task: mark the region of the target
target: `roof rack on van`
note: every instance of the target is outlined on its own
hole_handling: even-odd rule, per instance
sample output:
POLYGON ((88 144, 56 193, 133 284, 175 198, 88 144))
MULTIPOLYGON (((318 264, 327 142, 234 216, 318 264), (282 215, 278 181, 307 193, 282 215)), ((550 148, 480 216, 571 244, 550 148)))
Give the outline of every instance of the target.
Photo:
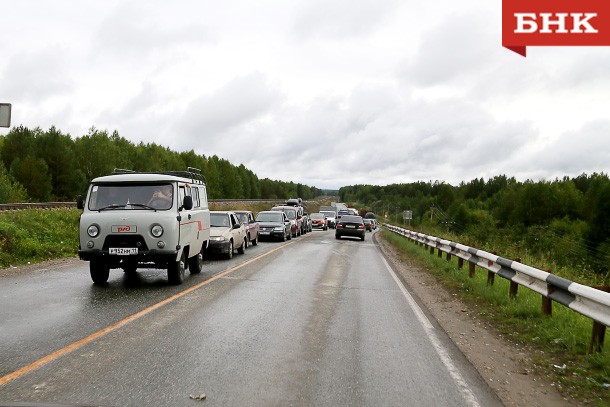
POLYGON ((187 171, 172 171, 150 172, 140 172, 132 170, 127 169, 115 168, 112 173, 113 175, 120 174, 160 174, 176 176, 184 178, 190 178, 192 183, 206 183, 205 177, 202 173, 201 170, 193 167, 187 167, 187 171))
POLYGON ((200 169, 192 167, 187 167, 187 171, 173 171, 161 172, 164 174, 178 176, 185 178, 190 178, 193 183, 206 183, 206 180, 200 169))

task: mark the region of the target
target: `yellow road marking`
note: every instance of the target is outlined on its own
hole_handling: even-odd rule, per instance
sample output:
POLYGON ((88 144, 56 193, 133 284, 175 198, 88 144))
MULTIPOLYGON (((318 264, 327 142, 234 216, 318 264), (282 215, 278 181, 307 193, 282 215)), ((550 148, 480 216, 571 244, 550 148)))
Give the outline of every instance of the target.
POLYGON ((84 338, 37 360, 34 362, 19 369, 0 378, 0 386, 20 377, 25 374, 38 368, 101 337, 175 300, 208 284, 218 279, 260 259, 295 242, 289 242, 260 255, 236 266, 228 269, 214 276, 207 280, 186 289, 144 309, 123 319, 84 338))

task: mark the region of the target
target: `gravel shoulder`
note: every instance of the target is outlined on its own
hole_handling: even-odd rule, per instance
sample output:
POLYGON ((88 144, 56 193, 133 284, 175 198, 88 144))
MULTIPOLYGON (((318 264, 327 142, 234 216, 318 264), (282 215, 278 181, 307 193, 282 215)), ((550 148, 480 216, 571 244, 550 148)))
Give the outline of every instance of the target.
POLYGON ((553 383, 534 373, 530 355, 528 350, 506 340, 484 321, 477 319, 476 315, 462 302, 457 299, 457 295, 449 292, 430 274, 404 261, 394 247, 382 239, 375 236, 375 241, 388 261, 399 275, 411 293, 416 296, 420 304, 426 307, 449 336, 507 407, 518 406, 535 406, 546 407, 575 406, 582 405, 575 400, 571 400, 561 395, 553 383))

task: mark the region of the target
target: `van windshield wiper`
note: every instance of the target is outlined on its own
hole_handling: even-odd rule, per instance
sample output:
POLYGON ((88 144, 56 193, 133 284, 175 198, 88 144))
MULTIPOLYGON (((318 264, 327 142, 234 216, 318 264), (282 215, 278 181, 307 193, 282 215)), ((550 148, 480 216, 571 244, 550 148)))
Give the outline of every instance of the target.
POLYGON ((157 210, 158 209, 151 206, 145 204, 139 203, 132 203, 129 205, 134 206, 149 209, 151 209, 155 211, 156 212, 157 210))
POLYGON ((124 208, 127 206, 124 204, 111 204, 98 209, 98 212, 100 212, 107 209, 113 209, 124 208))

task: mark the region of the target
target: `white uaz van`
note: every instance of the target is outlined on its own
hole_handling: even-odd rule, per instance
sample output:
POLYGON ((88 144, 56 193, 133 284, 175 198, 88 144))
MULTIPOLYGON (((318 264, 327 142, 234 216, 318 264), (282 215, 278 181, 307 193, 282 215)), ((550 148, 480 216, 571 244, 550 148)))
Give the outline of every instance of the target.
POLYGON ((85 200, 77 196, 77 206, 84 211, 80 216, 79 238, 79 257, 90 262, 90 274, 94 283, 103 285, 108 279, 110 269, 120 268, 127 273, 133 273, 138 268, 154 268, 167 269, 169 283, 180 284, 184 280, 186 267, 192 275, 202 271, 204 253, 208 245, 210 234, 210 218, 205 181, 199 170, 190 167, 186 172, 140 173, 124 170, 116 170, 110 175, 96 178, 92 180, 85 200))

